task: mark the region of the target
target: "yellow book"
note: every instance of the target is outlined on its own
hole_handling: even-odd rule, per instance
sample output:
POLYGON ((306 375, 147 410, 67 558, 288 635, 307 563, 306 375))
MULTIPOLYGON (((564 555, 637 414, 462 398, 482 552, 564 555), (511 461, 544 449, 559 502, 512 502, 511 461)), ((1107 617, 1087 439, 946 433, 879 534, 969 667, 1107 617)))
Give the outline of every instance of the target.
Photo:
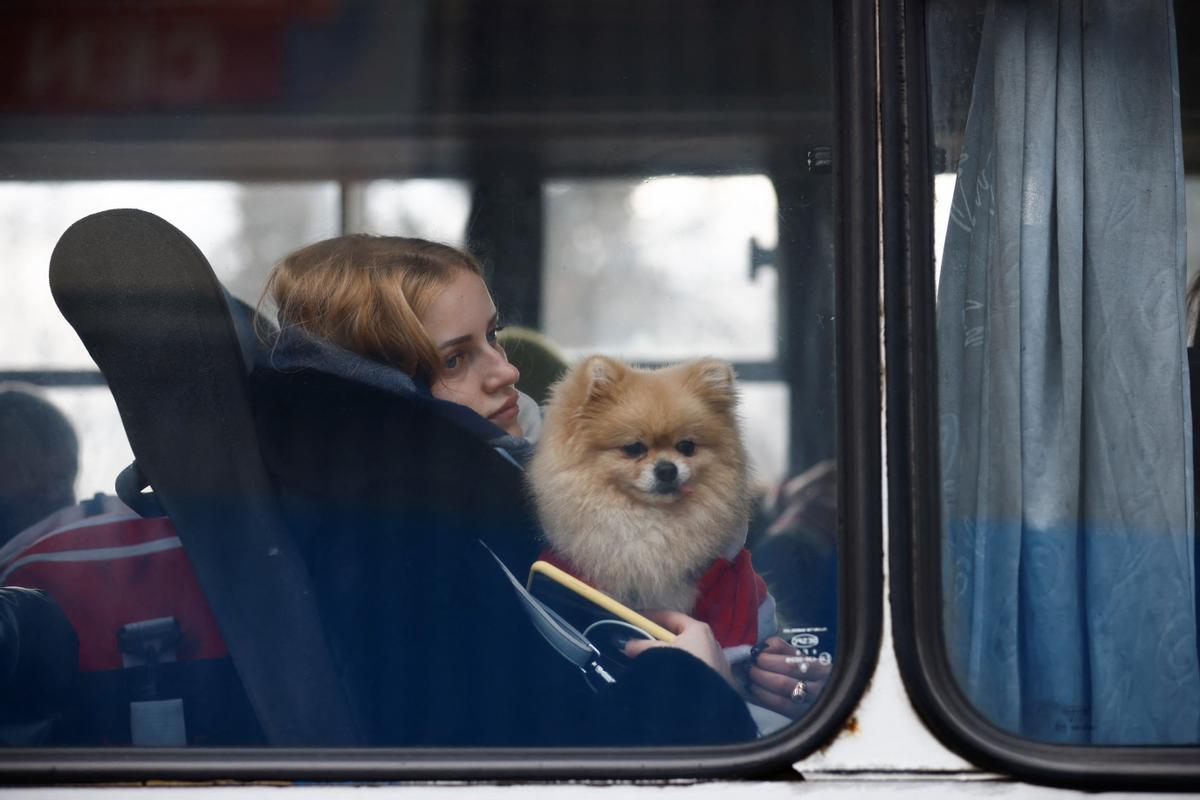
POLYGON ((587 635, 587 629, 591 626, 606 620, 619 620, 640 630, 649 637, 669 643, 675 639, 675 634, 602 592, 548 562, 539 560, 531 565, 526 586, 529 592, 587 635))

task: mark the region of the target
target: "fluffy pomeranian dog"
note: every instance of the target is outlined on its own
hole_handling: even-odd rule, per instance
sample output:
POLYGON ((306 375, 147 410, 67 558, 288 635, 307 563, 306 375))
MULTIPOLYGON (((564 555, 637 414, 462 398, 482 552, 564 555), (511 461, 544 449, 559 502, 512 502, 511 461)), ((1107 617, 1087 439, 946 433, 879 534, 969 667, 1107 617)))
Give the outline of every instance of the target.
POLYGON ((732 559, 744 543, 750 507, 747 461, 736 418, 737 399, 734 372, 728 363, 707 359, 656 370, 637 369, 605 356, 593 356, 572 370, 553 387, 541 438, 526 472, 554 558, 579 577, 632 607, 691 611, 697 600, 697 583, 717 559, 732 559))

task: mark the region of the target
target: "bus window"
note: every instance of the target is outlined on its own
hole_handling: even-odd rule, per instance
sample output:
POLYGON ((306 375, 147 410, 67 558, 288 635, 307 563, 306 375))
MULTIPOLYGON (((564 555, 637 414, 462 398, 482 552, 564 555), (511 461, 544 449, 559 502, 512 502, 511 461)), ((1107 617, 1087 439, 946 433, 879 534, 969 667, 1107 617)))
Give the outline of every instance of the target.
POLYGON ((115 406, 85 348, 52 302, 46 277, 47 260, 60 234, 75 220, 103 209, 126 207, 144 208, 176 220, 191 231, 196 243, 208 253, 220 279, 232 294, 251 304, 257 303, 267 267, 293 246, 292 235, 314 240, 334 232, 338 213, 333 184, 245 184, 211 181, 70 181, 66 182, 0 182, 0 213, 7 227, 8 278, 11 296, 10 310, 0 318, 0 336, 7 344, 0 358, 0 372, 10 380, 33 382, 47 387, 48 396, 66 412, 81 437, 80 469, 75 494, 81 498, 112 492, 116 474, 133 460, 115 406))
POLYGON ((770 180, 764 175, 712 177, 653 177, 642 181, 618 180, 553 181, 545 189, 546 230, 543 311, 545 333, 573 357, 601 351, 650 365, 702 355, 725 357, 739 365, 744 421, 757 474, 767 486, 785 478, 788 392, 779 361, 779 297, 776 265, 769 263, 778 243, 778 204, 770 180))
POLYGON ((920 377, 917 394, 936 387, 936 400, 915 398, 917 426, 937 453, 922 469, 933 507, 914 511, 913 620, 917 644, 903 647, 915 698, 936 695, 956 747, 1025 774, 1061 781, 1116 779, 1175 774, 1200 738, 1200 660, 1197 655, 1193 438, 1196 385, 1187 311, 1190 183, 1194 68, 1176 52, 1195 22, 1184 4, 1153 3, 1121 9, 934 2, 924 9, 930 106, 919 112, 933 127, 912 185, 933 214, 929 240, 917 246, 910 279, 929 304, 923 307, 936 348, 936 373, 920 377))
POLYGON ((350 203, 357 203, 360 220, 348 219, 345 224, 348 231, 385 232, 428 239, 458 246, 465 244, 470 205, 470 187, 460 180, 419 178, 404 180, 377 180, 353 184, 346 187, 346 195, 350 203))
MULTIPOLYGON (((459 747, 486 765, 520 769, 529 755, 583 775, 613 748, 639 747, 637 760, 681 775, 710 752, 744 767, 812 748, 847 716, 870 668, 876 629, 869 561, 875 511, 876 294, 872 215, 839 225, 842 193, 875 162, 871 115, 841 83, 834 37, 849 34, 844 12, 818 0, 745 6, 689 2, 397 4, 372 0, 258 4, 170 2, 101 9, 89 0, 63 0, 6 11, 8 79, 0 89, 6 176, 0 190, 11 290, 0 320, 0 379, 34 383, 70 416, 84 444, 79 496, 111 491, 117 471, 136 458, 121 487, 136 515, 27 529, 0 556, 0 584, 47 588, 80 634, 79 693, 24 745, 83 745, 54 764, 100 764, 88 747, 227 746, 459 747), (572 480, 601 489, 577 493, 582 535, 611 518, 612 551, 600 565, 563 558, 547 508, 567 494, 537 484, 556 424, 583 429, 562 388, 546 408, 531 406, 498 341, 500 327, 521 328, 614 419, 572 480), (41 557, 49 540, 77 552, 114 551, 87 536, 129 536, 114 557, 174 559, 153 587, 186 593, 188 608, 93 624, 79 614, 114 607, 39 575, 89 558, 41 557), (521 592, 534 560, 547 560, 619 596, 656 643, 628 645, 630 613, 594 604, 626 625, 601 648, 581 622, 573 633, 521 592), (636 414, 618 407, 640 379, 666 382, 636 414), (479 363, 492 370, 470 387, 505 403, 487 406, 450 379, 479 363), (612 488, 653 447, 660 459, 633 488, 612 488), (622 571, 643 576, 627 586, 606 582, 622 571), (455 296, 448 329, 435 310, 455 296)), ((142 608, 151 560, 104 587, 117 606, 142 608)), ((432 769, 407 749, 388 770, 432 769)), ((180 775, 198 763, 190 752, 170 768, 180 775)), ((318 763, 300 753, 281 772, 318 763)), ((357 751, 336 771, 355 775, 357 751)))

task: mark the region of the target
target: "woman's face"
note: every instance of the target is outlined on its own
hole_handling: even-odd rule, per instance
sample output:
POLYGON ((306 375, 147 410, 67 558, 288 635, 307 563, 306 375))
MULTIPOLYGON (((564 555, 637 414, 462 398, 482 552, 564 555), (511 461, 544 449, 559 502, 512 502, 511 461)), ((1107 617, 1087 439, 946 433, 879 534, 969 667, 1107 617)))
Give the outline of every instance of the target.
POLYGON ((431 387, 433 396, 467 406, 510 434, 520 436, 524 433, 518 421, 517 393, 515 385, 520 373, 508 361, 504 351, 497 341, 497 312, 486 286, 479 276, 461 269, 450 284, 439 294, 421 317, 421 321, 438 351, 441 365, 431 387))

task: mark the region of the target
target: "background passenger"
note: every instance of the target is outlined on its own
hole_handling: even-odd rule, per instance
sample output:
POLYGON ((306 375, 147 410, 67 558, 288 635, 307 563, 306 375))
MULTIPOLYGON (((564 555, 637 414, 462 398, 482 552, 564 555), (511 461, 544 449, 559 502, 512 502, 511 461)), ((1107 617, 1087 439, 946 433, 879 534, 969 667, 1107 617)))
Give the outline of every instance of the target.
POLYGON ((771 638, 750 671, 751 694, 758 703, 795 719, 810 708, 828 680, 837 643, 837 547, 836 464, 827 459, 784 481, 766 498, 760 511, 762 517, 748 544, 775 599, 784 636, 771 638))
POLYGON ((74 485, 78 470, 79 446, 75 431, 65 415, 30 386, 0 383, 0 465, 0 546, 21 531, 50 514, 75 502, 74 485))
POLYGON ((540 405, 544 405, 549 399, 549 389, 568 369, 568 361, 551 340, 536 330, 515 326, 508 326, 501 333, 499 338, 511 363, 520 370, 520 388, 540 405))

